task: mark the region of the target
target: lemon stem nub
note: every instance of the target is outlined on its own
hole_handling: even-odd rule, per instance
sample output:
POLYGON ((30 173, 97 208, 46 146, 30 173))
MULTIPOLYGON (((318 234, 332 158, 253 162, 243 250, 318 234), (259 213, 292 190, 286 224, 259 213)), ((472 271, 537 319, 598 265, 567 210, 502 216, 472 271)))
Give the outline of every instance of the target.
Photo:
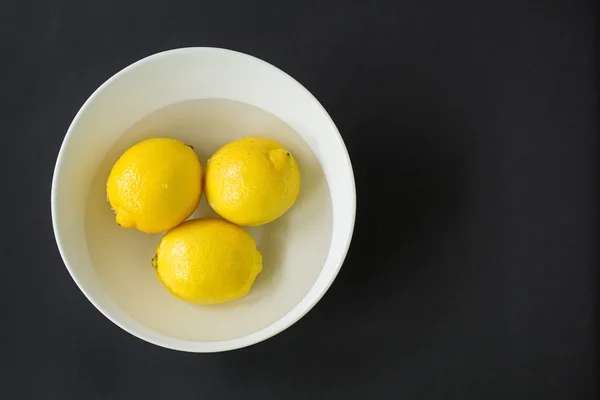
POLYGON ((157 255, 155 255, 152 259, 152 265, 154 269, 157 269, 157 255))

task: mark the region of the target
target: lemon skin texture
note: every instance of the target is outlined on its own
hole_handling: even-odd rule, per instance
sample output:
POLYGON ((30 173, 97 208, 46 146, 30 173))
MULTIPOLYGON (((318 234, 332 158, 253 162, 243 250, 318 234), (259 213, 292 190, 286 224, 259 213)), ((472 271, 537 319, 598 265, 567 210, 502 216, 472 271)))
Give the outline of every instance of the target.
POLYGON ((163 232, 176 226, 188 218, 195 210, 199 203, 202 191, 202 167, 194 150, 179 140, 164 138, 151 138, 138 143, 127 150, 114 165, 107 181, 107 195, 109 203, 116 214, 116 221, 121 227, 134 228, 147 233, 156 233, 163 232))
POLYGON ((236 224, 246 226, 259 226, 277 219, 293 206, 300 189, 300 174, 297 162, 291 153, 274 140, 263 137, 250 137, 231 142, 220 149, 208 160, 205 177, 205 192, 209 203, 216 213, 225 219, 236 224))
POLYGON ((247 294, 262 269, 262 257, 251 235, 242 228, 221 219, 195 219, 187 221, 166 233, 159 242, 153 262, 158 278, 170 292, 181 299, 198 304, 219 304, 237 299, 247 294))

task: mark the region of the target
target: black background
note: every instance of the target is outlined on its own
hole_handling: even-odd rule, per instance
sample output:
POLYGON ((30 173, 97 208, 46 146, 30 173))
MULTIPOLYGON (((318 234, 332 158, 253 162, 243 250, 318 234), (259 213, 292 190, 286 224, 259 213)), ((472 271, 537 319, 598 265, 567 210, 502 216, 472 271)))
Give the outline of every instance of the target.
POLYGON ((5 399, 168 399, 592 399, 597 381, 596 329, 598 186, 598 125, 597 16, 593 1, 398 0, 394 1, 89 1, 4 1, 0 5, 0 68, 2 231, 2 379, 5 399), (107 78, 132 62, 158 51, 187 46, 225 47, 255 55, 285 70, 309 89, 326 107, 342 133, 354 165, 358 196, 357 226, 348 258, 331 290, 305 318, 278 336, 249 348, 221 354, 186 354, 159 348, 137 339, 110 323, 87 301, 67 273, 54 242, 50 214, 50 188, 55 159, 69 123, 86 98, 107 78))

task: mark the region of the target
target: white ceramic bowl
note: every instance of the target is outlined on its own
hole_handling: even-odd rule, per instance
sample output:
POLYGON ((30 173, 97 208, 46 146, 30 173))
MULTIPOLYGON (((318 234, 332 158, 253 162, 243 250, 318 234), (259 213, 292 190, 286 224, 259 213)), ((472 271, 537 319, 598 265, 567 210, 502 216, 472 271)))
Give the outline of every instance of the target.
MULTIPOLYGON (((193 352, 216 352, 248 346, 277 334, 297 321, 319 301, 334 280, 345 258, 353 231, 356 202, 354 179, 350 161, 342 138, 328 114, 314 97, 294 79, 268 63, 238 52, 213 48, 185 48, 156 54, 135 63, 116 74, 95 91, 78 112, 67 132, 56 163, 52 187, 52 219, 58 247, 69 272, 83 293, 106 317, 131 334, 162 347, 193 352), (187 303, 172 297, 156 278, 151 262, 159 236, 118 227, 106 199, 105 184, 111 166, 128 146, 148 137, 174 137, 194 146, 204 167, 209 156, 221 146, 235 138, 263 134, 278 140, 294 154, 301 168, 302 188, 296 204, 283 217, 263 227, 249 229, 263 255, 264 267, 250 293, 242 299, 216 306, 201 306, 187 303)), ((193 217, 214 215, 204 199, 193 217)))

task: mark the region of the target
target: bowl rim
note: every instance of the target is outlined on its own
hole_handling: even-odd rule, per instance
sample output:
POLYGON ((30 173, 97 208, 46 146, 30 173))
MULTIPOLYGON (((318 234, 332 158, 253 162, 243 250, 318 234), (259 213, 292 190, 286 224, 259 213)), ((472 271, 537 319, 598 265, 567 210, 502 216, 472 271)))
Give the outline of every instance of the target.
POLYGON ((257 57, 238 51, 215 47, 182 47, 159 52, 145 57, 132 63, 111 76, 96 89, 87 99, 80 108, 70 124, 62 142, 53 173, 51 188, 51 208, 52 224, 55 238, 60 255, 70 275, 84 295, 106 318, 125 331, 142 340, 164 348, 181 351, 202 353, 203 352, 219 352, 233 350, 253 345, 270 338, 290 327, 308 313, 321 299, 328 290, 337 276, 347 255, 353 234, 356 216, 356 186, 351 161, 345 144, 335 124, 328 113, 312 93, 286 72, 271 64, 257 57), (74 127, 95 97, 120 76, 130 71, 156 59, 169 56, 197 52, 222 52, 244 57, 249 57, 280 74, 284 74, 290 81, 311 98, 314 103, 326 117, 339 144, 343 150, 343 157, 350 174, 350 189, 353 195, 348 198, 350 213, 350 229, 345 234, 342 251, 337 255, 338 261, 329 279, 321 288, 301 309, 297 309, 306 299, 314 288, 322 279, 320 275, 303 298, 292 308, 277 320, 261 329, 250 334, 233 339, 218 341, 194 341, 170 338, 173 343, 165 343, 127 326, 109 312, 90 295, 80 282, 67 260, 66 252, 59 233, 56 211, 57 195, 56 188, 65 155, 65 145, 73 134, 74 127))

